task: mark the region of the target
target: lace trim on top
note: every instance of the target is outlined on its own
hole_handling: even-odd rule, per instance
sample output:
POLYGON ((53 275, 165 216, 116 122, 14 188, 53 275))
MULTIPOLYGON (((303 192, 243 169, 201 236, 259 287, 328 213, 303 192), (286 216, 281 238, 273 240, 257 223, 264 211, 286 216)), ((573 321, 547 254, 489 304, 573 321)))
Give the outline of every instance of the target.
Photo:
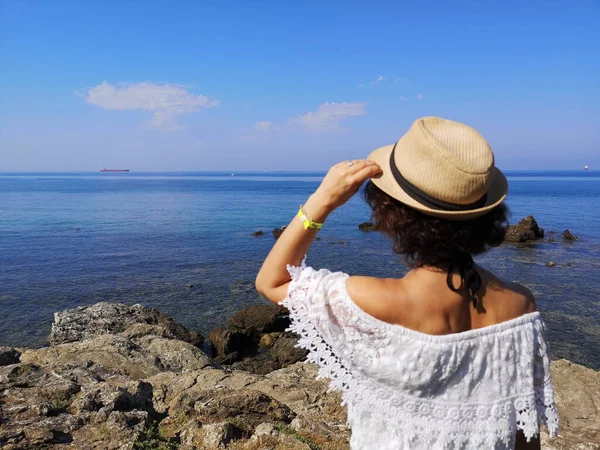
POLYGON ((558 433, 558 421, 549 366, 549 350, 544 337, 545 326, 539 313, 531 313, 512 320, 487 327, 449 335, 430 335, 379 320, 360 309, 348 296, 345 285, 348 275, 340 272, 318 271, 306 266, 304 259, 300 267, 287 266, 292 279, 287 298, 280 303, 289 310, 292 323, 289 329, 301 336, 297 345, 310 351, 306 360, 319 366, 319 378, 330 378, 330 390, 342 390, 343 404, 348 406, 348 421, 352 428, 351 448, 356 449, 397 449, 440 448, 444 449, 513 448, 517 430, 521 430, 528 440, 538 435, 540 424, 545 424, 551 437, 558 433))

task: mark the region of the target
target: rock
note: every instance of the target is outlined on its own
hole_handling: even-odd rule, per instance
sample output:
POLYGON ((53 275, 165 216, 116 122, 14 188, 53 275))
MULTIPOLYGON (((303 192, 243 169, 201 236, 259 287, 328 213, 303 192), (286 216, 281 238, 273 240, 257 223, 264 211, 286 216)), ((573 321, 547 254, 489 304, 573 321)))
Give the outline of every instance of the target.
POLYGON ((231 370, 246 371, 255 374, 264 375, 281 368, 281 365, 269 350, 261 352, 254 356, 247 357, 231 365, 231 370))
POLYGON ((376 227, 374 223, 370 222, 364 222, 358 225, 359 230, 366 231, 376 231, 376 227))
POLYGON ((297 362, 305 360, 308 353, 308 351, 297 346, 298 340, 298 336, 295 334, 290 332, 286 332, 281 334, 279 338, 274 343, 271 350, 271 353, 278 363, 280 367, 286 367, 297 362))
POLYGON ((263 236, 264 234, 264 232, 262 231, 255 231, 251 234, 254 236, 263 236))
POLYGON ((116 380, 112 379, 89 386, 83 389, 72 401, 69 410, 72 414, 79 414, 86 411, 93 412, 102 410, 103 414, 109 414, 115 411, 130 411, 136 409, 148 411, 152 411, 152 405, 153 389, 151 384, 147 382, 137 380, 133 381, 126 380, 120 383, 116 380))
POLYGON ((229 321, 229 325, 234 329, 238 330, 255 339, 260 334, 272 332, 280 332, 285 330, 290 324, 288 313, 283 307, 271 304, 265 304, 261 305, 253 305, 239 311, 232 316, 229 321))
POLYGON ((189 284, 188 286, 190 289, 194 287, 194 284, 189 284))
POLYGON ((207 424, 200 426, 193 423, 188 423, 188 427, 180 433, 181 444, 185 447, 189 447, 195 449, 203 449, 207 450, 225 448, 232 440, 242 438, 242 431, 235 425, 229 422, 207 424))
POLYGON ((574 235, 573 235, 568 229, 563 232, 563 236, 565 240, 574 241, 578 240, 578 237, 574 235))
POLYGON ((533 216, 528 216, 520 221, 517 225, 509 226, 506 233, 505 239, 510 242, 524 242, 537 240, 544 237, 544 230, 539 227, 533 216))
MULTIPOLYGON (((284 416, 285 421, 294 416, 303 418, 295 423, 299 425, 297 432, 308 437, 315 442, 330 443, 320 448, 348 448, 349 430, 345 422, 346 418, 345 408, 340 405, 341 397, 339 393, 328 393, 328 380, 316 380, 317 368, 311 364, 297 363, 264 376, 251 374, 247 372, 234 370, 229 372, 213 369, 206 369, 181 376, 173 373, 161 373, 147 380, 154 388, 156 412, 168 413, 168 417, 160 423, 161 433, 166 436, 183 435, 186 427, 196 427, 194 433, 200 433, 198 423, 215 423, 232 422, 242 430, 245 436, 258 433, 260 423, 272 423, 277 421, 272 417, 282 417, 271 414, 271 418, 263 417, 263 412, 257 405, 265 407, 267 401, 254 398, 259 392, 287 407, 295 414, 284 416), (238 415, 238 419, 232 419, 227 417, 234 414, 238 415), (218 402, 218 407, 212 404, 213 399, 218 402), (329 447, 334 443, 340 447, 329 447), (208 411, 215 406, 215 412, 208 411), (249 403, 248 408, 241 406, 249 403), (203 413, 201 418, 197 412, 203 413), (249 424, 245 429, 243 424, 249 424)), ((283 450, 296 447, 274 446, 283 450)), ((260 442, 265 445, 266 436, 262 436, 260 442)), ((239 447, 226 447, 244 449, 242 439, 239 447)), ((272 447, 249 447, 259 449, 272 447)))
POLYGON ((193 409, 196 402, 210 390, 216 391, 224 389, 235 390, 246 388, 260 379, 260 377, 243 371, 226 371, 214 369, 205 369, 191 374, 185 374, 186 381, 182 382, 177 378, 181 375, 170 373, 162 373, 148 379, 154 389, 154 400, 155 410, 161 414, 167 413, 171 418, 175 419, 193 409))
POLYGON ((40 416, 55 416, 65 412, 69 404, 71 396, 78 392, 80 388, 78 384, 67 377, 56 375, 38 366, 29 364, 14 365, 2 367, 0 371, 0 403, 10 404, 11 408, 0 410, 4 420, 26 423, 33 421, 40 416))
POLYGON ((148 413, 144 411, 113 411, 105 421, 98 422, 92 421, 72 433, 74 449, 83 450, 132 450, 136 448, 146 448, 136 446, 137 441, 143 441, 143 431, 148 428, 150 420, 148 413))
POLYGON ((220 420, 237 418, 246 426, 253 429, 259 424, 265 421, 270 421, 290 423, 296 414, 286 405, 262 392, 245 388, 237 390, 225 389, 203 391, 196 401, 194 408, 200 419, 206 421, 220 420))
POLYGON ((228 449, 235 450, 306 450, 310 449, 337 450, 348 450, 349 446, 341 444, 332 446, 330 445, 323 446, 319 445, 302 435, 294 433, 294 431, 288 428, 284 428, 289 433, 279 433, 270 437, 266 436, 252 436, 248 443, 241 446, 233 447, 228 447, 228 449))
POLYGON ((318 372, 317 366, 300 362, 270 373, 262 377, 257 377, 255 381, 247 385, 248 388, 261 391, 286 405, 298 415, 305 414, 317 421, 322 417, 328 417, 327 421, 333 424, 341 430, 349 431, 346 425, 346 408, 341 406, 341 392, 328 393, 329 383, 326 379, 316 379, 318 372))
POLYGON ((241 435, 250 436, 257 425, 265 421, 288 423, 295 417, 295 413, 287 406, 268 395, 258 390, 249 389, 240 385, 240 381, 244 380, 243 385, 256 380, 256 378, 242 376, 241 380, 236 381, 227 377, 219 381, 215 378, 204 380, 172 397, 168 411, 168 416, 160 424, 161 433, 166 436, 181 436, 186 428, 188 445, 191 441, 202 441, 199 437, 203 435, 190 420, 203 424, 217 423, 221 424, 226 423, 235 425, 236 431, 241 435))
POLYGON ((280 237, 284 230, 279 228, 275 228, 272 233, 275 238, 278 239, 280 237))
POLYGON ((53 431, 45 427, 41 424, 34 424, 26 429, 25 434, 25 438, 28 442, 29 445, 38 445, 49 444, 53 443, 54 437, 53 431))
MULTIPOLYGON (((228 447, 233 449, 258 448, 267 444, 282 450, 306 448, 307 438, 294 434, 281 433, 272 427, 268 430, 259 429, 260 441, 255 447, 244 447, 258 426, 264 423, 289 424, 297 415, 293 407, 305 415, 323 408, 321 397, 311 393, 309 386, 319 386, 319 391, 327 391, 327 383, 310 378, 304 381, 297 374, 306 373, 304 366, 290 372, 292 379, 285 381, 289 374, 260 376, 243 371, 223 371, 191 344, 157 335, 162 327, 145 323, 135 323, 120 333, 92 336, 81 341, 59 344, 44 349, 24 351, 20 363, 0 367, 0 423, 0 444, 9 448, 60 447, 84 450, 109 449, 158 448, 170 435, 180 443, 180 449, 228 447), (150 422, 161 419, 159 428, 167 437, 151 434, 150 422), (291 407, 279 400, 279 396, 291 400, 291 407), (314 408, 309 405, 312 400, 318 401, 314 408), (287 392, 281 394, 279 386, 287 392)), ((249 335, 256 335, 257 343, 263 335, 272 339, 269 350, 278 349, 271 357, 271 361, 290 361, 289 351, 296 337, 290 333, 269 330, 282 330, 282 309, 269 306, 251 309, 231 320, 240 329, 229 327, 249 339, 249 335)))
POLYGON ((174 433, 165 430, 164 424, 170 425, 171 419, 172 418, 168 417, 161 422, 160 434, 168 436, 177 436, 179 441, 178 450, 198 450, 202 444, 203 436, 199 433, 201 433, 202 424, 195 420, 186 420, 182 417, 183 424, 179 424, 179 427, 174 427, 178 430, 174 433))
POLYGON ((258 345, 260 349, 264 349, 272 347, 276 340, 280 337, 281 333, 277 332, 273 332, 275 333, 267 333, 261 336, 258 345))
POLYGON ((22 353, 13 348, 0 346, 0 366, 4 366, 19 363, 19 358, 22 353))
POLYGON ((219 356, 215 356, 214 359, 217 363, 224 367, 230 366, 244 359, 244 356, 239 352, 231 352, 233 353, 226 354, 219 356))
POLYGON ((265 374, 281 368, 300 360, 305 359, 306 352, 295 347, 297 340, 297 336, 283 332, 290 324, 288 312, 283 308, 275 305, 253 305, 235 313, 230 319, 228 326, 215 329, 209 334, 215 350, 215 359, 219 364, 230 365, 233 370, 244 370, 258 374, 265 374))
MULTIPOLYGON (((240 315, 234 322, 247 328, 227 328, 248 337, 245 330, 256 337, 255 343, 263 349, 255 356, 248 357, 232 367, 255 364, 258 371, 284 364, 289 366, 260 375, 240 370, 223 370, 214 364, 202 365, 198 349, 189 343, 157 335, 162 328, 158 325, 135 323, 118 334, 108 334, 38 350, 24 350, 20 363, 0 366, 0 447, 9 450, 43 448, 90 450, 114 450, 154 448, 189 450, 226 448, 232 450, 297 450, 311 448, 327 450, 349 449, 350 430, 346 422, 346 408, 341 406, 341 393, 328 391, 328 380, 317 380, 318 369, 315 365, 296 362, 302 351, 294 347, 298 337, 289 332, 268 331, 277 320, 269 320, 267 312, 258 310, 253 314, 240 315)), ((597 449, 600 441, 600 373, 565 360, 558 360, 551 363, 561 435, 551 440, 542 432, 543 449, 597 449)))
POLYGON ((80 341, 93 337, 108 334, 119 334, 134 324, 141 324, 156 325, 162 330, 161 335, 167 338, 181 340, 198 346, 203 342, 203 338, 200 334, 177 323, 171 318, 152 308, 147 308, 139 304, 132 306, 115 303, 102 302, 89 306, 85 306, 61 312, 55 314, 49 341, 52 346, 72 342, 80 341))
POLYGON ((547 268, 548 267, 552 267, 556 266, 556 263, 551 261, 551 262, 546 263, 547 268))
MULTIPOLYGON (((192 372, 183 374, 179 374, 174 372, 161 372, 145 380, 152 385, 153 389, 152 399, 154 410, 160 414, 165 414, 169 408, 169 404, 173 401, 174 397, 197 384, 198 372, 192 372)), ((222 371, 217 372, 221 375, 222 371)))
POLYGON ((551 362, 551 371, 556 394, 555 398, 560 422, 560 438, 550 440, 549 443, 557 448, 593 448, 592 444, 600 444, 600 373, 580 365, 563 359, 551 362))
MULTIPOLYGON (((274 305, 253 305, 235 313, 230 319, 228 326, 215 329, 209 335, 215 351, 215 360, 219 363, 225 365, 231 365, 238 370, 245 370, 255 373, 264 374, 282 367, 277 355, 270 351, 281 334, 290 324, 288 313, 284 308, 274 305)), ((292 351, 292 356, 286 360, 291 361, 298 353, 292 351)))
POLYGON ((276 428, 274 424, 270 423, 262 423, 256 427, 254 432, 254 436, 259 437, 275 437, 279 435, 280 434, 278 430, 276 428))
POLYGON ((148 411, 124 411, 151 406, 152 391, 149 383, 135 382, 114 373, 109 381, 101 381, 94 369, 84 366, 68 367, 56 366, 49 368, 26 364, 3 367, 0 390, 0 403, 10 406, 0 411, 2 430, 0 434, 0 445, 7 444, 7 448, 45 448, 52 445, 69 444, 78 449, 114 448, 119 449, 126 445, 132 448, 137 438, 136 425, 141 420, 140 430, 147 421, 148 411), (76 407, 77 401, 93 391, 100 394, 83 403, 95 406, 85 409, 76 407), (111 439, 115 440, 112 447, 108 444, 111 439), (125 387, 119 388, 119 383, 125 387))
POLYGON ((221 358, 225 356, 230 355, 231 362, 223 362, 227 360, 224 359, 222 363, 229 364, 242 358, 243 356, 255 351, 256 346, 252 338, 247 335, 242 331, 237 330, 226 327, 220 327, 210 332, 210 340, 215 351, 216 356, 221 358), (231 359, 231 355, 235 353, 235 358, 231 359))
POLYGON ((193 345, 183 341, 165 338, 154 335, 143 335, 139 337, 130 337, 119 335, 106 334, 79 342, 66 343, 36 350, 27 350, 21 357, 22 362, 46 366, 65 366, 71 364, 81 365, 90 362, 101 366, 110 371, 123 374, 134 379, 140 379, 149 377, 161 371, 183 372, 196 370, 208 367, 219 367, 218 364, 193 345))

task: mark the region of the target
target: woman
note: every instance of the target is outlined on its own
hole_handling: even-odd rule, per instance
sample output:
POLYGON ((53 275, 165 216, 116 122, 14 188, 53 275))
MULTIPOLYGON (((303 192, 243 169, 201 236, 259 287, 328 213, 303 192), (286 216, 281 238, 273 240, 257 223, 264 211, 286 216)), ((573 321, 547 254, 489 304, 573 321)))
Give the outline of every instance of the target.
POLYGON ((351 449, 480 449, 539 448, 539 426, 546 423, 551 436, 557 434, 557 422, 543 321, 536 310, 534 297, 526 287, 503 281, 474 263, 471 256, 503 242, 507 210, 503 203, 508 189, 506 177, 495 167, 493 153, 485 139, 470 126, 430 116, 417 120, 396 144, 377 149, 365 160, 343 162, 332 167, 314 194, 307 200, 268 255, 256 279, 257 290, 271 301, 289 308, 293 330, 300 335, 299 345, 309 350, 308 360, 320 365, 320 376, 331 378, 331 387, 342 390, 352 431, 351 449), (303 258, 328 215, 354 195, 363 182, 371 178, 364 191, 378 230, 390 236, 395 252, 405 255, 413 269, 403 278, 382 279, 366 276, 354 276, 306 267, 303 258))

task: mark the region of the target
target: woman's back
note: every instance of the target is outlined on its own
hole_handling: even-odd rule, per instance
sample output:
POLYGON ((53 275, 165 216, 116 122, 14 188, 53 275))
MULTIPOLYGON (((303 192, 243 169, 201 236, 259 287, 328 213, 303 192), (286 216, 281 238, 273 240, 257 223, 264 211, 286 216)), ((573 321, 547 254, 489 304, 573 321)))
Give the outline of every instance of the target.
MULTIPOLYGON (((446 287, 447 272, 433 268, 418 268, 411 271, 403 278, 384 279, 371 277, 355 276, 349 278, 346 283, 347 290, 354 303, 368 314, 382 321, 403 326, 413 330, 432 335, 444 335, 482 328, 510 320, 535 311, 535 299, 528 289, 518 284, 505 282, 484 269, 477 267, 482 283, 477 296, 479 301, 476 308, 471 307, 468 290, 464 288, 455 293, 446 287)), ((453 274, 453 282, 459 286, 461 282, 459 274, 453 274)))

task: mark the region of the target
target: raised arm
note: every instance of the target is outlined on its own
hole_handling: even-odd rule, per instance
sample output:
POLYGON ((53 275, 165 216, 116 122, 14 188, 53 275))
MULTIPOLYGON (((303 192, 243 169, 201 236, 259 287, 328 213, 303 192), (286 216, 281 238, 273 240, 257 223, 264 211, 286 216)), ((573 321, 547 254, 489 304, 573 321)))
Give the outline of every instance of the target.
MULTIPOLYGON (((274 303, 278 303, 286 297, 290 277, 287 271, 286 265, 299 265, 303 257, 307 252, 318 231, 310 228, 305 229, 302 221, 295 216, 273 247, 263 264, 256 278, 256 287, 259 293, 274 303)), ((306 215, 314 222, 323 223, 331 212, 346 202, 354 195, 365 180, 378 174, 381 170, 377 164, 368 160, 355 160, 351 165, 345 162, 334 165, 329 171, 316 191, 308 199, 303 208, 306 215)))

